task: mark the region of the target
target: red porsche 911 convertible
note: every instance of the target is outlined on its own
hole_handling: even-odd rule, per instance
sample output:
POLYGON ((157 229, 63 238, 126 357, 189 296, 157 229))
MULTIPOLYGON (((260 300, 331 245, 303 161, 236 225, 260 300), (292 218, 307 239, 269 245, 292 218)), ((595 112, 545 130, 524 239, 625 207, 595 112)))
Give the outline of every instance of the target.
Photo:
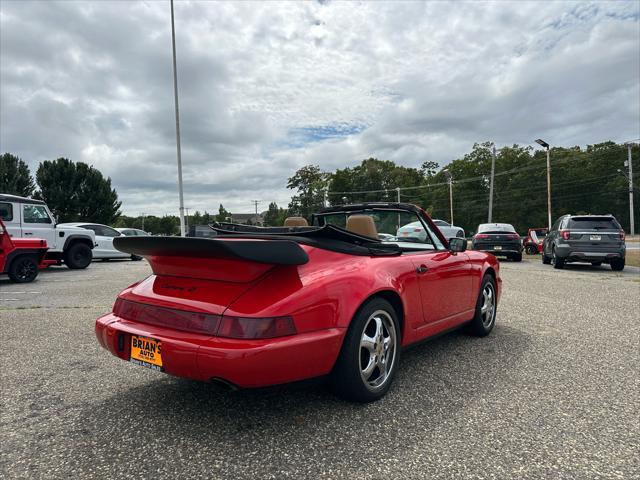
POLYGON ((465 238, 445 239, 423 210, 413 205, 397 203, 365 203, 327 208, 312 217, 311 225, 298 216, 286 220, 284 227, 261 228, 231 224, 213 224, 214 238, 148 237, 117 237, 113 243, 119 250, 148 259, 154 274, 126 288, 117 298, 112 312, 96 320, 96 335, 101 345, 122 359, 172 375, 221 384, 229 388, 261 387, 328 375, 334 391, 347 399, 363 402, 377 400, 388 391, 397 369, 402 347, 463 325, 472 335, 485 336, 493 330, 501 287, 498 262, 492 255, 478 251, 467 251, 465 238), (395 236, 400 228, 420 221, 416 236, 395 236))

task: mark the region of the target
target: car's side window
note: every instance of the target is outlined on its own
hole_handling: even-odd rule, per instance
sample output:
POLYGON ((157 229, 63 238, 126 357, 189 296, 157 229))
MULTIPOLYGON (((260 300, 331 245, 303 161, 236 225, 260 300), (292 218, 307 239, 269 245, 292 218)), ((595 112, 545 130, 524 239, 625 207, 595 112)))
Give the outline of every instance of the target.
POLYGON ((114 229, 107 227, 101 227, 101 231, 102 231, 101 235, 108 237, 116 237, 120 236, 120 233, 114 229))
POLYGON ((5 221, 12 221, 13 219, 13 205, 10 203, 0 202, 0 218, 5 221))
POLYGON ((23 206, 23 223, 33 223, 48 224, 53 223, 47 212, 46 208, 42 205, 27 205, 29 204, 23 206))

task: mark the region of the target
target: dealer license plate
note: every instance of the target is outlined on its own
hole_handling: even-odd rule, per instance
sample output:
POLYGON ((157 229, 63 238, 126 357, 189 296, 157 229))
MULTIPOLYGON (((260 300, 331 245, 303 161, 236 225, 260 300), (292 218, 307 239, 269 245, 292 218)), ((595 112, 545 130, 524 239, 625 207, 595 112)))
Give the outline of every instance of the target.
POLYGON ((600 241, 601 239, 601 235, 591 235, 590 238, 591 241, 600 241))
POLYGON ((136 364, 156 370, 163 371, 163 366, 161 354, 161 341, 147 337, 132 335, 131 340, 131 350, 130 361, 136 364))
POLYGON ((502 246, 494 246, 494 250, 502 250, 502 246))

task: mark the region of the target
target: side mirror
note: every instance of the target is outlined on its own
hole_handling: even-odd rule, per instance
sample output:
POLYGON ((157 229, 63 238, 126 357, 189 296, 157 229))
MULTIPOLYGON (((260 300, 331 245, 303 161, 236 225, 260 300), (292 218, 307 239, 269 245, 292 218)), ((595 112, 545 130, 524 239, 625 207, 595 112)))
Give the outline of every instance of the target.
POLYGON ((457 253, 466 251, 467 247, 467 240, 464 238, 456 237, 449 239, 449 250, 452 252, 457 253))

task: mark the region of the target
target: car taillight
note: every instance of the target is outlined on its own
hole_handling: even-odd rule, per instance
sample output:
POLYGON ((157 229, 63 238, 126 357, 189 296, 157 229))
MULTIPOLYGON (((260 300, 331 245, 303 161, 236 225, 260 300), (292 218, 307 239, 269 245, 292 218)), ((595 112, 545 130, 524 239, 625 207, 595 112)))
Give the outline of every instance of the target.
POLYGON ((292 317, 278 317, 256 318, 223 316, 222 321, 217 336, 222 337, 238 339, 265 339, 292 335, 296 333, 296 329, 292 317))
POLYGON ((561 230, 560 232, 561 238, 565 240, 569 240, 570 238, 570 231, 568 230, 561 230))
POLYGON ((619 235, 619 239, 622 241, 626 240, 625 239, 625 234, 624 230, 620 230, 619 235))
POLYGON ((510 234, 509 233, 508 238, 513 239, 518 239, 519 241, 520 237, 518 234, 517 234, 510 234))
POLYGON ((487 234, 477 234, 473 237, 476 239, 484 239, 489 238, 489 235, 487 234))
POLYGON ((215 335, 220 324, 220 315, 215 315, 181 310, 140 303, 118 298, 114 304, 113 313, 117 316, 124 319, 149 324, 157 325, 175 329, 208 334, 215 335))

